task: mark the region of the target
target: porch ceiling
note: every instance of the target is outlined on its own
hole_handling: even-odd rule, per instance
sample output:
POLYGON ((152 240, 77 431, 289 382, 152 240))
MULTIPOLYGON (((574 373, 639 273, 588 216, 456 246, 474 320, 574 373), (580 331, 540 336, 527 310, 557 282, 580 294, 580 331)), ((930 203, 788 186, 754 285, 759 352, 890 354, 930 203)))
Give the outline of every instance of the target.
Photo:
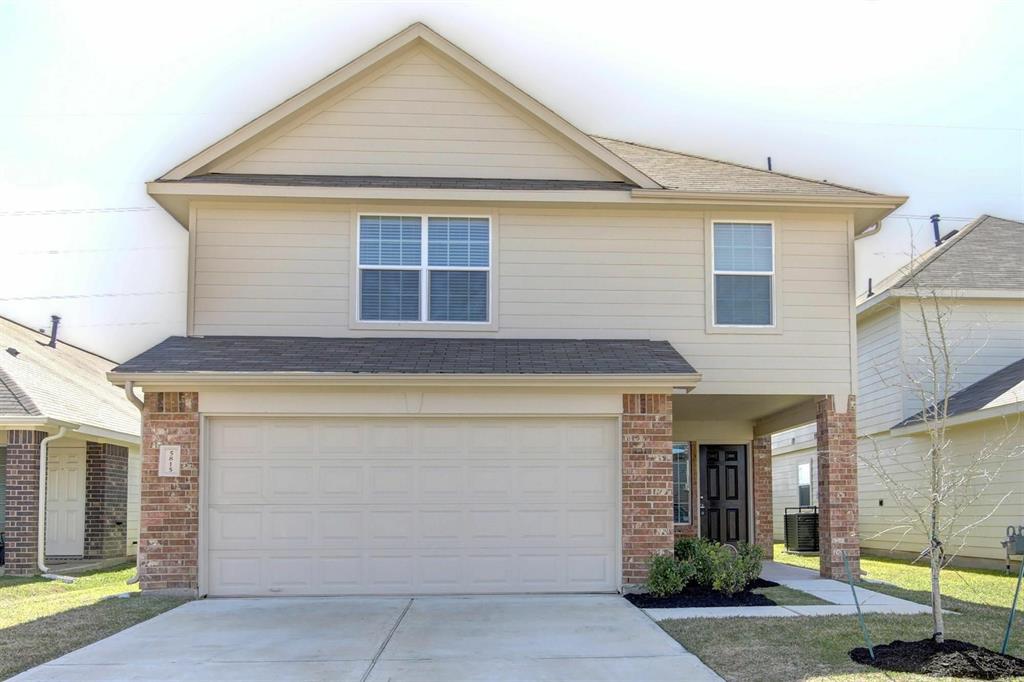
POLYGON ((755 422, 810 403, 813 407, 814 396, 804 395, 726 395, 689 394, 673 396, 673 411, 675 419, 689 421, 714 421, 737 420, 755 422))

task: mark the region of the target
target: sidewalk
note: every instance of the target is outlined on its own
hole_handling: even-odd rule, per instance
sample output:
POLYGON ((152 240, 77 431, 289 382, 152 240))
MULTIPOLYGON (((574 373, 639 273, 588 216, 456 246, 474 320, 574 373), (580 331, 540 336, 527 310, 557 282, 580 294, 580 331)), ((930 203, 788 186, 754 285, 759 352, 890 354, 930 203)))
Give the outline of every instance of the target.
MULTIPOLYGON (((763 563, 762 578, 812 595, 830 603, 822 605, 692 608, 643 609, 652 619, 659 620, 698 618, 759 617, 784 617, 838 615, 855 615, 857 611, 853 595, 847 583, 820 577, 817 572, 772 561, 767 561, 763 563)), ((855 586, 862 613, 910 614, 931 613, 930 607, 855 586)))

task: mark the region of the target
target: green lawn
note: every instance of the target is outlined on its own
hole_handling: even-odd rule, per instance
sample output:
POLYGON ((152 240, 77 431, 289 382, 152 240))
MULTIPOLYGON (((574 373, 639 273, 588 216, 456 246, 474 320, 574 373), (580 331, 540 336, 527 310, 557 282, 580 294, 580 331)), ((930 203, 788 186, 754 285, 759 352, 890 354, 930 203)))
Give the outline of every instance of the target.
POLYGON ((124 584, 135 572, 134 566, 121 566, 83 574, 70 584, 38 578, 0 577, 0 680, 96 641, 183 603, 183 598, 146 596, 139 594, 138 586, 124 584), (128 598, 107 598, 122 593, 130 593, 128 598))
MULTIPOLYGON (((920 676, 884 674, 851 662, 847 652, 863 643, 856 617, 835 616, 831 617, 703 619, 667 621, 661 624, 669 633, 728 680, 934 680, 920 676), (742 652, 738 651, 736 642, 742 642, 742 652)), ((1016 577, 992 571, 950 569, 943 572, 944 607, 957 612, 946 616, 946 637, 961 639, 996 650, 1000 647, 1016 577)), ((863 557, 861 566, 868 577, 892 584, 861 584, 867 588, 920 603, 929 603, 928 567, 921 567, 890 559, 863 557)), ((932 635, 931 616, 905 616, 866 614, 865 621, 876 645, 898 639, 911 640, 927 638, 932 635)), ((1024 657, 1024 618, 1019 613, 1009 653, 1024 657)), ((818 559, 785 555, 777 546, 775 560, 816 569, 818 559)))

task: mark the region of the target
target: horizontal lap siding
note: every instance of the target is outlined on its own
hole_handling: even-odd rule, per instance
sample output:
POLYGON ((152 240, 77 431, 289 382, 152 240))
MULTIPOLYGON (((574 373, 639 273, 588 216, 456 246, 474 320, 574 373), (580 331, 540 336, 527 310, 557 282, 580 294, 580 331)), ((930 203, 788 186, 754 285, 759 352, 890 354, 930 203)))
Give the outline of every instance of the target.
POLYGON ((900 396, 900 387, 903 382, 903 367, 901 362, 900 317, 896 308, 884 307, 880 312, 861 318, 858 322, 858 430, 861 435, 875 433, 881 430, 886 430, 902 419, 900 396))
POLYGON ((811 463, 811 505, 817 505, 817 487, 818 479, 816 461, 817 453, 814 445, 808 448, 772 457, 773 505, 773 529, 775 541, 780 542, 784 541, 785 528, 784 523, 785 508, 799 506, 798 475, 798 466, 803 463, 811 463))
MULTIPOLYGON (((764 215, 776 221, 780 236, 780 311, 784 334, 706 334, 704 215, 692 211, 511 208, 494 210, 498 259, 493 281, 497 288, 498 331, 475 332, 480 336, 555 338, 633 338, 670 340, 704 376, 700 391, 714 393, 848 393, 850 376, 850 312, 845 218, 838 216, 764 215)), ((372 332, 349 329, 350 271, 353 266, 351 215, 364 207, 344 205, 321 210, 275 207, 261 209, 199 208, 195 232, 194 329, 195 334, 338 335, 366 336, 372 332)), ((440 330, 385 332, 388 335, 446 335, 440 330)))
POLYGON ((215 169, 219 172, 285 174, 610 180, 621 179, 572 149, 545 126, 507 105, 468 74, 434 54, 421 50, 399 57, 389 68, 372 76, 355 89, 346 92, 317 113, 215 169))

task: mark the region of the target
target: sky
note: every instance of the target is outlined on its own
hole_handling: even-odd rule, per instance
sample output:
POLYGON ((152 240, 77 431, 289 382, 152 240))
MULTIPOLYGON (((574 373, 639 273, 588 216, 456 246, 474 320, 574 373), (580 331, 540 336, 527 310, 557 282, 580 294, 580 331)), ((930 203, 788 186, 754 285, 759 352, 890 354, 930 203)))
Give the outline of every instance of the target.
POLYGON ((315 0, 224 2, 63 2, 0 0, 0 315, 40 329, 61 314, 61 338, 120 362, 185 328, 186 231, 145 194, 144 184, 415 21, 424 22, 586 132, 762 167, 770 155, 775 170, 912 198, 884 223, 880 234, 857 242, 858 290, 903 264, 931 238, 930 213, 940 213, 944 231, 960 227, 981 213, 1024 219, 1024 2, 581 2, 350 2, 315 0))

